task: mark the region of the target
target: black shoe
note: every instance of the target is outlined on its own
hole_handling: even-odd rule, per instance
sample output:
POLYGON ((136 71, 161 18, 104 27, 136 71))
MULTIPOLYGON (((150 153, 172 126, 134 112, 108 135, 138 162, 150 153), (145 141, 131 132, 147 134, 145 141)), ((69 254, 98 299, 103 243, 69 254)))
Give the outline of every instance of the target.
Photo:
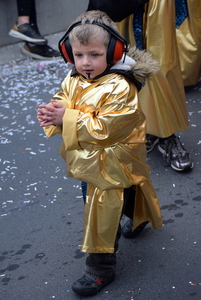
POLYGON ((149 222, 144 222, 141 224, 133 231, 132 230, 133 223, 131 219, 129 219, 122 227, 121 231, 122 235, 126 238, 134 238, 138 236, 143 230, 145 227, 149 222))
POLYGON ((153 135, 149 134, 146 135, 146 141, 147 139, 146 145, 147 153, 151 152, 154 148, 157 143, 158 143, 159 139, 159 138, 153 135))
POLYGON ((61 58, 61 56, 59 52, 53 49, 49 46, 46 44, 36 44, 28 43, 26 42, 23 47, 22 50, 22 52, 26 55, 36 59, 43 60, 51 60, 61 58))
POLYGON ((18 38, 22 40, 34 43, 47 43, 47 40, 42 36, 40 34, 30 23, 26 23, 21 25, 14 24, 13 28, 10 30, 9 35, 14 36, 12 37, 18 38))
POLYGON ((95 294, 101 290, 104 287, 113 281, 115 277, 115 274, 114 274, 110 277, 104 279, 93 276, 91 275, 85 274, 81 277, 83 278, 78 279, 72 286, 72 290, 76 293, 83 296, 90 296, 95 294))
POLYGON ((192 169, 194 165, 192 159, 190 155, 185 149, 182 145, 178 137, 174 135, 172 135, 172 136, 166 139, 160 139, 158 146, 159 151, 166 157, 172 168, 177 171, 183 171, 187 170, 192 169))

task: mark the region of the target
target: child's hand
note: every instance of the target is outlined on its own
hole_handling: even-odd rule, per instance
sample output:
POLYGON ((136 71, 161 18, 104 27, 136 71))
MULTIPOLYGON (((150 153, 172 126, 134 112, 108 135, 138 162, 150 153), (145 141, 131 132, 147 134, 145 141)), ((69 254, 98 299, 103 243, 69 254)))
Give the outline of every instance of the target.
POLYGON ((54 125, 62 125, 62 119, 66 109, 65 108, 63 105, 52 99, 51 101, 52 105, 39 105, 38 111, 37 112, 37 116, 40 123, 40 126, 43 127, 54 125))

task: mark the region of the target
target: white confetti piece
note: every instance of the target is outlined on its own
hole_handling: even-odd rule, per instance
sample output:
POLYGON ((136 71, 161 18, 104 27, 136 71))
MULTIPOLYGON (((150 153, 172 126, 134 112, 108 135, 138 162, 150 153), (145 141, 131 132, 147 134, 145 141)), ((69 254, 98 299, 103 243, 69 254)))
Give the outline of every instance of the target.
POLYGON ((10 162, 10 161, 4 161, 3 164, 11 163, 10 162))

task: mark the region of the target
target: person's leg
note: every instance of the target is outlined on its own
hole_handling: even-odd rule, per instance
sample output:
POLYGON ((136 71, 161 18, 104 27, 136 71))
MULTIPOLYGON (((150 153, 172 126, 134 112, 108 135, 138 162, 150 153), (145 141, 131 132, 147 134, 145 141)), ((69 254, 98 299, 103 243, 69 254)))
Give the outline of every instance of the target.
MULTIPOLYGON (((118 247, 118 243, 121 236, 122 230, 119 223, 119 226, 116 237, 114 248, 114 253, 89 253, 89 254, 86 260, 86 270, 83 276, 75 282, 72 286, 73 291, 81 295, 85 296, 89 296, 97 293, 101 289, 113 281, 115 277, 116 258, 116 254, 118 247)), ((136 191, 134 186, 130 187, 131 188, 124 189, 124 203, 122 211, 122 215, 125 214, 129 219, 132 223, 135 201, 135 195, 136 191)), ((133 237, 139 234, 142 230, 139 225, 132 233, 132 226, 131 226, 129 234, 133 237)), ((82 183, 82 193, 83 191, 83 187, 86 188, 86 183, 82 183)), ((145 222, 146 224, 143 223, 144 228, 148 222, 145 222)))
MULTIPOLYGON (((36 24, 35 25, 37 28, 38 31, 37 20, 36 15, 36 11, 35 0, 31 0, 31 4, 30 17, 30 23, 36 24)), ((30 3, 30 0, 29 1, 30 3)))
POLYGON ((158 149, 167 159, 173 169, 177 171, 186 171, 192 169, 194 165, 193 162, 192 158, 188 151, 187 152, 180 140, 177 136, 173 134, 169 137, 165 138, 160 138, 159 141, 158 145, 158 149))
POLYGON ((118 249, 118 246, 119 240, 121 236, 121 226, 119 225, 115 242, 114 251, 114 253, 90 253, 86 260, 86 273, 91 275, 107 277, 111 277, 114 274, 116 265, 116 253, 118 249))
POLYGON ((48 42, 47 41, 40 33, 37 26, 36 17, 35 0, 17 0, 18 20, 17 22, 10 31, 9 34, 10 35, 16 38, 18 38, 31 43, 36 43, 45 44, 48 42))
POLYGON ((138 226, 138 227, 133 230, 132 231, 133 223, 133 215, 135 203, 135 195, 136 191, 134 186, 130 188, 124 190, 124 203, 123 214, 127 216, 129 218, 126 223, 122 226, 121 232, 124 237, 127 238, 134 238, 138 236, 149 222, 144 222, 138 226))
POLYGON ((151 152, 154 148, 157 143, 158 143, 159 139, 159 138, 155 136, 150 134, 146 134, 146 141, 147 139, 146 145, 147 153, 151 152))
POLYGON ((82 193, 84 203, 85 205, 86 199, 87 187, 87 183, 82 181, 81 183, 82 193))
POLYGON ((157 143, 158 145, 158 149, 167 159, 167 161, 174 170, 179 171, 186 171, 192 169, 194 165, 193 162, 192 158, 189 152, 185 149, 180 140, 175 134, 165 138, 159 138, 153 135, 147 133, 146 138, 147 140, 146 145, 147 153, 151 152, 154 148, 157 143))
MULTIPOLYGON (((119 223, 119 225, 114 243, 114 253, 89 253, 86 259, 86 269, 84 275, 79 279, 72 285, 72 290, 78 294, 85 296, 89 296, 97 293, 101 289, 113 281, 115 277, 116 257, 116 253, 118 248, 118 244, 121 234, 121 227, 119 223)), ((86 196, 86 191, 87 185, 85 182, 81 182, 84 199, 86 196)), ((112 230, 108 226, 108 231, 112 230)))
MULTIPOLYGON (((161 71, 154 75, 151 81, 148 81, 144 88, 140 91, 139 96, 141 106, 147 120, 147 132, 152 135, 148 135, 146 144, 148 153, 153 150, 155 144, 159 142, 159 151, 163 153, 174 170, 179 171, 185 171, 193 168, 192 158, 188 151, 182 146, 178 138, 172 134, 180 131, 184 131, 188 129, 188 115, 187 111, 185 93, 184 89, 177 42, 175 25, 178 20, 175 20, 175 4, 176 4, 180 22, 182 20, 181 15, 187 7, 186 1, 162 0, 153 0, 148 3, 145 10, 141 9, 135 12, 132 22, 132 28, 125 28, 129 33, 131 47, 135 44, 140 49, 146 49, 152 52, 156 60, 160 62, 161 71), (158 141, 158 137, 163 137, 166 142, 158 141), (165 152, 168 144, 169 152, 165 152), (142 21, 145 19, 147 20, 146 24, 142 21), (146 31, 146 39, 143 37, 146 31), (165 51, 170 48, 172 51, 165 51), (159 23, 160 26, 154 25, 159 23), (157 50, 161 47, 161 51, 157 50)), ((187 57, 185 51, 181 52, 187 57)), ((185 45, 188 43, 182 41, 185 45)), ((120 30, 124 32, 124 28, 120 30)), ((186 32, 186 26, 184 26, 186 32)), ((189 35, 186 37, 189 39, 189 35)))
POLYGON ((72 286, 72 290, 78 294, 84 296, 90 296, 95 294, 98 292, 104 287, 113 281, 115 277, 116 257, 116 252, 118 248, 118 242, 121 235, 121 228, 119 224, 119 227, 115 243, 115 253, 89 253, 86 262, 86 270, 83 276, 75 282, 72 286))
POLYGON ((32 0, 16 0, 17 4, 18 17, 20 22, 21 23, 17 23, 20 25, 25 23, 29 23, 30 19, 31 11, 32 0))
POLYGON ((56 59, 61 57, 60 53, 52 48, 47 44, 47 40, 40 34, 37 23, 36 14, 35 0, 16 0, 17 4, 18 14, 18 21, 13 27, 8 34, 14 37, 26 41, 22 48, 22 52, 26 55, 33 58, 41 60, 47 60, 56 59))
POLYGON ((132 187, 124 189, 124 203, 123 210, 122 214, 126 215, 128 218, 133 219, 133 215, 135 203, 135 198, 136 190, 135 186, 132 186, 132 187))
POLYGON ((18 19, 18 25, 21 25, 26 23, 30 23, 30 25, 34 25, 34 29, 39 33, 37 22, 36 13, 35 0, 15 0, 17 1, 18 19))
MULTIPOLYGON (((118 229, 116 236, 114 247, 114 253, 89 253, 86 262, 86 270, 83 276, 75 282, 72 286, 72 290, 78 294, 83 296, 87 296, 94 295, 104 287, 113 281, 115 277, 116 259, 116 254, 118 247, 118 243, 121 236, 122 231, 120 223, 118 229)), ((132 223, 134 209, 135 203, 135 195, 136 191, 134 186, 130 187, 131 188, 124 189, 124 204, 122 210, 122 215, 125 214, 129 219, 132 223)), ((139 225, 133 232, 132 229, 132 224, 129 230, 129 237, 133 237, 139 234, 142 230, 139 225)), ((87 185, 86 183, 82 182, 82 192, 84 197, 87 195, 85 194, 87 185)), ((143 224, 144 228, 148 222, 147 221, 145 225, 143 224)))

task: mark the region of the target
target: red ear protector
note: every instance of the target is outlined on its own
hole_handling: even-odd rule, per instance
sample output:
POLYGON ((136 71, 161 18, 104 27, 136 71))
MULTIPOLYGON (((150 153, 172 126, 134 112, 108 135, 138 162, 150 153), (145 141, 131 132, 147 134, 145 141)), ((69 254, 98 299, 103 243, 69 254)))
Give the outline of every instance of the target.
MULTIPOLYGON (((125 53, 129 50, 127 50, 127 43, 125 39, 115 30, 107 25, 103 23, 100 23, 96 21, 91 22, 93 23, 88 23, 91 24, 97 25, 104 28, 105 29, 111 34, 111 36, 108 47, 107 58, 107 62, 108 64, 112 64, 116 62, 122 58, 123 53, 127 54, 125 53)), ((69 62, 74 65, 74 59, 72 51, 72 48, 69 41, 69 34, 72 30, 74 28, 77 26, 82 25, 82 21, 78 21, 71 26, 70 27, 65 34, 61 39, 59 42, 59 49, 63 58, 64 58, 65 62, 69 62)))

